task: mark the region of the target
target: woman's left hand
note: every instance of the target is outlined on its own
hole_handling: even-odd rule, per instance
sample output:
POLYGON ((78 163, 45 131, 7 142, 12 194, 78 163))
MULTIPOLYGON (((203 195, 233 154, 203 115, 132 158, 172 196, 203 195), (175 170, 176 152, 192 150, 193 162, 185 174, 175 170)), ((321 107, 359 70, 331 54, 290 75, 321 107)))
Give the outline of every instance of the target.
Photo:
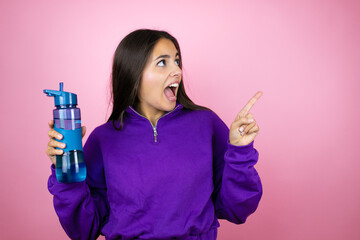
POLYGON ((252 97, 241 111, 240 111, 235 120, 231 125, 229 134, 229 138, 230 144, 237 146, 241 146, 250 144, 258 133, 259 132, 259 128, 252 114, 249 113, 250 110, 256 102, 262 95, 261 90, 252 97))

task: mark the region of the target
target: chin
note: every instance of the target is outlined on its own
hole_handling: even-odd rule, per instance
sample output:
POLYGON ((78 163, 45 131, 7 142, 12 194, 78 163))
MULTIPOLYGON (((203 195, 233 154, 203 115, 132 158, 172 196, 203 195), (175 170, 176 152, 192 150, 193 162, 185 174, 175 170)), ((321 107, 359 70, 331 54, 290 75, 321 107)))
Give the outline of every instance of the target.
POLYGON ((168 102, 166 105, 165 109, 164 110, 168 112, 173 110, 175 108, 176 104, 176 102, 168 102))
POLYGON ((164 95, 165 101, 163 107, 164 105, 164 109, 162 110, 166 111, 170 111, 174 109, 176 105, 177 101, 177 99, 174 101, 169 101, 164 95))

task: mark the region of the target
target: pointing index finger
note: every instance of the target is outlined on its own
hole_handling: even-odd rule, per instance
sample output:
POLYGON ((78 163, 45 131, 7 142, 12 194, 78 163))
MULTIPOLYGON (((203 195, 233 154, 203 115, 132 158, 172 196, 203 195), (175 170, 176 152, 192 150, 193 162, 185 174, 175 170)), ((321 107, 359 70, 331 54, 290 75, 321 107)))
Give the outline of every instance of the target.
POLYGON ((260 91, 258 91, 248 102, 239 113, 238 115, 238 119, 240 117, 245 117, 248 113, 252 107, 253 107, 257 100, 261 97, 263 93, 260 91))

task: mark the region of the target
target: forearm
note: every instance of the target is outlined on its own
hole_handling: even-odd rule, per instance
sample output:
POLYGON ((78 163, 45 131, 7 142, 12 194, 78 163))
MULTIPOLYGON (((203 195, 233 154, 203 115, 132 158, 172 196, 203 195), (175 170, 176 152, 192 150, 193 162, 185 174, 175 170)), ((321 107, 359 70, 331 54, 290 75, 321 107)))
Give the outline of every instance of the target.
POLYGON ((52 168, 52 174, 49 178, 48 185, 49 192, 54 196, 53 201, 55 210, 59 218, 60 223, 67 234, 71 239, 95 239, 100 235, 101 222, 105 216, 100 212, 106 212, 106 204, 96 204, 91 194, 89 187, 86 182, 68 183, 59 183, 56 178, 53 166, 52 168))
POLYGON ((253 142, 245 146, 234 146, 228 143, 228 149, 225 154, 224 159, 224 166, 221 181, 221 186, 215 200, 216 213, 219 218, 223 218, 237 224, 245 222, 247 217, 255 211, 258 205, 262 195, 262 186, 260 178, 254 167, 258 159, 258 152, 253 146, 253 142))

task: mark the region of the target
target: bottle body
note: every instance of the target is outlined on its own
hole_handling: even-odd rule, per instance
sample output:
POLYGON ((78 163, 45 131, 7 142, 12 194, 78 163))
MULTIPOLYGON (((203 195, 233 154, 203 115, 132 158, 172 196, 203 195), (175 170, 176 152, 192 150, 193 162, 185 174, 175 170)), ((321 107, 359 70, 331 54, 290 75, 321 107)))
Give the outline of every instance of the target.
POLYGON ((63 137, 60 141, 66 143, 66 148, 62 149, 65 153, 56 156, 56 172, 57 180, 64 183, 79 182, 84 181, 86 177, 86 168, 84 160, 82 144, 81 127, 81 122, 80 109, 75 107, 74 105, 68 105, 59 107, 53 111, 54 123, 54 129, 63 135, 63 137))
POLYGON ((58 181, 61 182, 65 183, 78 182, 84 181, 86 177, 86 168, 85 164, 83 160, 83 151, 75 150, 70 151, 66 152, 62 155, 57 155, 56 158, 56 176, 58 181))

